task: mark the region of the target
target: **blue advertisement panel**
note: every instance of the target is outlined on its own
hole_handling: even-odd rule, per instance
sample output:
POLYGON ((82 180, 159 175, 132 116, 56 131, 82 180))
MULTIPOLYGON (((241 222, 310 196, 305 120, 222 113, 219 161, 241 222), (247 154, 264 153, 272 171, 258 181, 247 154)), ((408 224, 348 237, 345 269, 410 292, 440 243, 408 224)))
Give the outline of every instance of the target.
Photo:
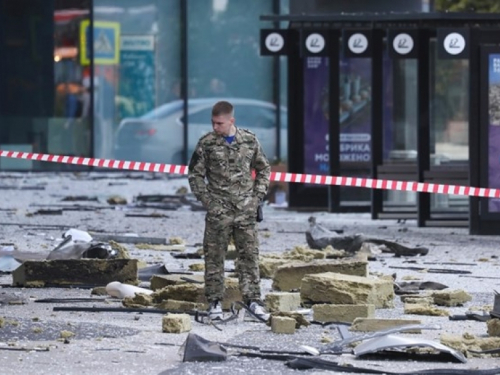
POLYGON ((371 59, 354 58, 340 60, 340 99, 340 162, 371 162, 371 59))
MULTIPOLYGON (((500 54, 489 54, 489 101, 488 105, 489 115, 488 158, 488 188, 500 188, 500 54)), ((495 198, 491 198, 488 203, 489 212, 500 213, 500 199, 495 198)))
POLYGON ((155 86, 155 44, 153 35, 121 35, 120 58, 121 61, 120 70, 119 100, 122 102, 119 106, 120 110, 120 118, 127 117, 137 117, 155 108, 156 87, 155 86))
MULTIPOLYGON (((340 63, 340 96, 339 111, 340 133, 340 162, 371 162, 371 59, 342 59, 340 63)), ((329 126, 329 59, 325 57, 308 57, 306 61, 304 75, 304 161, 304 173, 313 174, 329 174, 329 153, 328 148, 329 126)))
POLYGON ((329 59, 325 57, 310 57, 305 60, 304 83, 304 173, 311 174, 329 174, 329 152, 328 147, 329 125, 329 89, 328 85, 329 79, 329 59))

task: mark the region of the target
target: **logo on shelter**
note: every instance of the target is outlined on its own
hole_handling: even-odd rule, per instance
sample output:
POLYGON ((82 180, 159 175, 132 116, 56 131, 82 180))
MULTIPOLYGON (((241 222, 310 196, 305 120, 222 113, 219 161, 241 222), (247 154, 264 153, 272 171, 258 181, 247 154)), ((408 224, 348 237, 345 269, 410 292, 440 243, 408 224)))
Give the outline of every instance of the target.
POLYGON ((452 55, 457 55, 463 52, 465 48, 466 44, 465 38, 460 34, 455 32, 449 34, 445 37, 443 42, 443 46, 446 52, 452 55))
POLYGON ((414 46, 414 42, 412 37, 409 34, 405 33, 401 33, 396 36, 393 40, 393 47, 394 49, 398 54, 405 55, 409 53, 413 50, 414 46))
POLYGON ((283 36, 278 33, 270 33, 265 39, 265 45, 268 50, 272 52, 277 52, 281 50, 284 46, 284 40, 283 36))
POLYGON ((318 53, 322 51, 325 47, 325 40, 323 36, 317 33, 314 33, 309 35, 306 39, 305 43, 307 50, 311 52, 312 53, 318 53))
POLYGON ((368 40, 364 34, 360 33, 357 33, 350 36, 348 42, 348 46, 350 51, 356 54, 360 54, 366 51, 368 47, 368 40))

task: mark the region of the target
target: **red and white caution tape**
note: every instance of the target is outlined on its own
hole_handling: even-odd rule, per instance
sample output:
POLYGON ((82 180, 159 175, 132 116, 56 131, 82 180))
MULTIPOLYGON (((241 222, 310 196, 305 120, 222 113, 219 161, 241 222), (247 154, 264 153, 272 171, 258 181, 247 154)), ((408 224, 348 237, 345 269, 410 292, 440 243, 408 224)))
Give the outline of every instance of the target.
MULTIPOLYGON (((488 188, 482 188, 458 185, 448 185, 408 181, 386 180, 352 177, 318 175, 272 172, 270 177, 271 181, 298 183, 360 187, 375 189, 393 190, 469 196, 492 198, 500 198, 500 189, 488 188)), ((115 169, 165 173, 186 175, 188 172, 188 166, 156 163, 140 162, 104 159, 57 155, 43 154, 0 150, 0 157, 2 157, 68 164, 88 166, 115 169)))

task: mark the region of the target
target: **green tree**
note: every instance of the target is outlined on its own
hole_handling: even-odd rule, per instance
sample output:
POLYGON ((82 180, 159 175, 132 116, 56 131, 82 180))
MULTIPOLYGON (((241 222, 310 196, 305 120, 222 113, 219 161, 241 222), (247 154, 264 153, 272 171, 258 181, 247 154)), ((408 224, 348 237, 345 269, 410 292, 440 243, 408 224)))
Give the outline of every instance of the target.
POLYGON ((500 12, 500 0, 435 0, 435 9, 438 11, 465 12, 469 11, 480 12, 500 12))

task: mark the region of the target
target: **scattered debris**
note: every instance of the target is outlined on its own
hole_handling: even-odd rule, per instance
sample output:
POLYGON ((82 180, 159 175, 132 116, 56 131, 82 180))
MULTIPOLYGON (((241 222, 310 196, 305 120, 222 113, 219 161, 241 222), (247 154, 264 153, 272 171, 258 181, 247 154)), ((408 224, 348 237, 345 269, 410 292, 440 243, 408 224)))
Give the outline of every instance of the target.
POLYGON ((202 263, 194 263, 196 264, 191 264, 189 265, 189 269, 196 272, 201 272, 205 270, 205 265, 202 263))
POLYGON ((107 199, 107 203, 111 205, 126 205, 127 203, 127 202, 126 198, 119 196, 112 196, 107 199))
POLYGON ((150 208, 166 210, 176 210, 182 206, 183 204, 181 200, 182 195, 167 195, 156 194, 152 195, 141 195, 134 197, 133 202, 133 207, 140 208, 150 208))
POLYGON ((153 244, 167 244, 166 238, 148 237, 143 237, 135 235, 135 236, 130 235, 110 234, 93 234, 93 238, 98 241, 114 241, 119 243, 138 244, 146 243, 153 244))
POLYGON ((47 352, 51 349, 48 347, 4 347, 0 346, 0 350, 11 351, 17 351, 36 352, 47 352))
POLYGON ((93 196, 87 196, 84 195, 80 196, 66 196, 61 199, 61 201, 93 201, 97 202, 99 201, 97 197, 93 196))
POLYGON ((153 304, 153 300, 151 296, 151 291, 148 291, 148 293, 138 292, 136 292, 134 296, 128 296, 124 298, 123 298, 122 302, 123 306, 128 307, 143 307, 152 306, 153 304))
POLYGON ((176 311, 189 312, 206 309, 206 304, 202 303, 197 303, 170 299, 161 302, 155 306, 159 309, 162 309, 170 311, 176 311))
POLYGON ((300 293, 276 292, 271 292, 266 295, 265 300, 266 307, 270 312, 277 311, 283 311, 285 312, 294 311, 300 307, 300 293))
POLYGON ((439 309, 430 305, 426 304, 415 304, 405 303, 404 308, 404 314, 424 315, 437 316, 448 316, 450 315, 448 311, 447 310, 439 309))
POLYGON ((429 273, 435 273, 456 274, 469 274, 472 272, 470 271, 463 270, 449 269, 439 269, 420 267, 409 267, 393 266, 389 266, 389 268, 396 269, 402 269, 406 270, 419 271, 429 273))
POLYGON ((166 333, 181 333, 188 332, 192 329, 191 323, 191 319, 189 315, 185 314, 169 314, 162 317, 162 331, 166 333))
MULTIPOLYGON (((177 274, 161 275, 157 274, 152 276, 150 281, 151 289, 156 291, 171 285, 176 285, 188 283, 179 271, 177 274)), ((183 274, 188 274, 193 276, 190 276, 191 282, 196 281, 194 282, 204 284, 204 275, 195 275, 191 272, 187 272, 183 274)))
POLYGON ((200 362, 219 361, 223 361, 227 359, 227 350, 222 344, 211 342, 191 332, 187 337, 187 338, 184 344, 183 343, 184 351, 183 362, 200 362))
POLYGON ((134 246, 138 249, 145 249, 159 251, 177 251, 182 252, 186 249, 185 245, 181 244, 172 244, 174 245, 166 244, 160 244, 142 243, 138 243, 134 246))
POLYGON ((500 319, 496 318, 495 319, 491 319, 487 321, 487 332, 489 336, 493 336, 500 337, 500 319))
POLYGON ((435 304, 441 306, 455 307, 456 306, 463 306, 467 302, 472 300, 472 296, 463 290, 451 290, 449 291, 445 290, 443 291, 439 291, 431 293, 430 295, 433 299, 435 304))
MULTIPOLYGON (((0 295, 0 306, 4 305, 23 304, 27 304, 28 302, 28 298, 19 293, 13 293, 1 292, 0 295)), ((0 328, 2 328, 2 321, 0 317, 0 328)))
POLYGON ((271 330, 273 333, 282 334, 293 334, 295 333, 296 325, 296 320, 292 318, 280 316, 271 316, 270 322, 269 325, 271 326, 271 330))
POLYGON ((65 225, 45 224, 40 224, 26 223, 6 222, 2 222, 1 224, 0 222, 0 226, 18 226, 24 228, 36 228, 41 229, 39 228, 54 229, 66 229, 72 227, 69 225, 65 225))
POLYGON ((94 298, 90 297, 88 298, 51 298, 37 299, 33 302, 38 303, 78 303, 97 302, 104 302, 108 301, 104 298, 94 298))
POLYGON ((171 273, 167 270, 167 269, 164 264, 156 264, 154 265, 142 268, 141 267, 138 271, 138 279, 142 281, 150 281, 153 276, 156 275, 167 275, 171 273))
POLYGON ((0 185, 0 190, 45 190, 45 186, 36 185, 32 186, 18 186, 4 185, 0 185))
POLYGON ((60 338, 64 339, 68 339, 75 336, 75 333, 67 330, 64 330, 60 332, 60 338))
POLYGON ((390 308, 394 307, 394 294, 392 281, 385 279, 377 279, 330 272, 316 274, 308 274, 304 276, 300 289, 302 303, 305 305, 323 303, 350 304, 373 304, 377 308, 390 308))
POLYGON ((61 209, 39 209, 33 213, 29 213, 25 216, 40 215, 61 215, 63 214, 63 210, 61 209))
POLYGON ((422 290, 442 290, 448 288, 448 286, 437 282, 429 281, 422 281, 424 282, 417 281, 412 282, 394 282, 394 287, 396 295, 402 295, 407 294, 418 293, 422 290))
POLYGON ((426 255, 429 250, 423 247, 410 248, 395 242, 381 239, 369 238, 359 234, 347 236, 341 236, 335 232, 333 232, 316 223, 316 217, 309 217, 310 228, 306 232, 306 240, 310 248, 320 250, 325 248, 330 245, 339 250, 344 250, 351 254, 358 252, 364 243, 371 243, 377 245, 383 245, 387 248, 389 252, 393 253, 397 256, 407 256, 426 255))
POLYGON ((316 304, 312 306, 313 315, 313 319, 318 322, 335 322, 352 323, 355 319, 359 319, 361 317, 367 318, 375 316, 375 305, 371 304, 316 304))
POLYGON ((108 294, 105 287, 101 286, 100 287, 96 287, 91 290, 91 295, 105 296, 108 295, 108 294))
POLYGON ((48 254, 47 259, 50 260, 75 259, 115 259, 118 253, 111 246, 111 245, 100 242, 90 242, 88 243, 74 243, 68 246, 57 247, 48 254))
POLYGON ((490 313, 492 317, 500 318, 500 293, 496 291, 494 291, 494 303, 492 311, 490 313))
POLYGON ((340 353, 349 345, 354 343, 372 339, 385 336, 396 333, 405 332, 412 330, 420 330, 424 329, 435 330, 439 330, 441 327, 437 325, 430 325, 414 324, 410 325, 401 326, 379 331, 359 335, 355 335, 337 340, 330 344, 326 345, 319 349, 314 348, 309 346, 300 346, 305 350, 314 355, 326 354, 331 353, 340 353))
POLYGON ((160 213, 154 212, 149 214, 137 213, 126 213, 125 216, 126 217, 148 218, 169 218, 169 216, 160 213))
POLYGON ((122 282, 137 283, 137 260, 131 259, 85 259, 81 260, 69 259, 61 259, 59 260, 35 261, 26 261, 20 266, 12 272, 14 286, 34 287, 43 287, 47 285, 86 285, 101 286, 117 280, 122 282))
POLYGON ((486 322, 490 320, 491 319, 491 315, 484 312, 482 314, 474 313, 469 311, 462 315, 456 314, 448 316, 450 320, 473 320, 477 321, 486 322))
MULTIPOLYGON (((458 335, 443 333, 440 338, 441 343, 461 352, 468 357, 480 357, 484 355, 481 351, 500 349, 500 337, 479 337, 466 333, 462 335, 458 335)), ((491 353, 493 354, 487 354, 494 356, 500 355, 500 353, 491 353)))
MULTIPOLYGON (((355 318, 350 328, 350 331, 372 332, 377 331, 391 329, 397 327, 412 325, 420 325, 422 321, 411 319, 390 319, 368 318, 355 318)), ((403 331, 409 333, 421 333, 421 329, 412 329, 414 330, 403 331)))
MULTIPOLYGON (((354 353, 357 358, 370 353, 375 353, 390 349, 394 349, 406 351, 415 348, 431 348, 439 352, 451 355, 456 360, 462 363, 468 362, 464 355, 460 352, 438 342, 420 338, 411 338, 389 334, 366 341, 360 344, 354 348, 354 353)), ((450 358, 444 358, 443 361, 448 361, 450 358)))
POLYGON ((298 329, 302 327, 302 326, 306 327, 310 326, 310 322, 305 318, 303 314, 296 312, 290 312, 278 311, 280 312, 275 312, 271 313, 270 318, 272 318, 268 320, 266 324, 269 326, 273 325, 272 324, 272 320, 276 318, 288 318, 293 320, 294 322, 295 328, 298 329))
POLYGON ((149 295, 154 291, 143 288, 137 287, 133 285, 125 284, 118 281, 114 281, 106 284, 106 292, 111 296, 122 299, 128 297, 134 297, 138 293, 149 295))
POLYGON ((329 260, 315 261, 308 263, 301 262, 289 263, 279 266, 275 270, 272 287, 276 290, 281 291, 288 291, 300 288, 304 276, 314 274, 329 272, 358 276, 368 276, 368 265, 366 261, 361 261, 353 259, 345 259, 343 260, 329 260))
POLYGON ((16 260, 12 255, 2 255, 4 256, 0 256, 0 274, 6 274, 10 273, 16 269, 22 264, 16 260))
MULTIPOLYGON (((198 284, 188 283, 184 281, 182 284, 170 285, 154 291, 153 298, 155 303, 161 303, 162 301, 171 299, 199 303, 207 303, 204 291, 204 284, 198 284)), ((234 302, 242 301, 241 293, 239 287, 238 279, 234 278, 225 278, 224 283, 224 293, 222 301, 222 308, 225 310, 229 310, 234 302)))

